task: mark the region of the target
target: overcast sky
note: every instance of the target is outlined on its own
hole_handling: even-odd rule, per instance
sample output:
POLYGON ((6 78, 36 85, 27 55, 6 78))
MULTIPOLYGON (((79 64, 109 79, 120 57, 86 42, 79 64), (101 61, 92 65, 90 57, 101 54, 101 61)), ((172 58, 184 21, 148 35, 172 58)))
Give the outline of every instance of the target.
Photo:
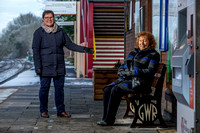
POLYGON ((8 22, 12 21, 14 17, 15 18, 17 17, 21 14, 25 14, 30 12, 37 16, 41 16, 43 11, 45 7, 44 3, 42 1, 44 0, 0 0, 0 34, 1 34, 3 29, 7 27, 8 22))

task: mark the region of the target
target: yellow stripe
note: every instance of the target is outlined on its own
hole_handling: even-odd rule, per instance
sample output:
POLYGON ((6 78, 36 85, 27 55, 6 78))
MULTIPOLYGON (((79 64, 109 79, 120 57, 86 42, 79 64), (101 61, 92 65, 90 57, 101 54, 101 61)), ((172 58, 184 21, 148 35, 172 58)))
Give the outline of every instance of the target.
POLYGON ((93 29, 93 44, 94 56, 94 60, 96 60, 96 51, 95 40, 94 27, 93 29))

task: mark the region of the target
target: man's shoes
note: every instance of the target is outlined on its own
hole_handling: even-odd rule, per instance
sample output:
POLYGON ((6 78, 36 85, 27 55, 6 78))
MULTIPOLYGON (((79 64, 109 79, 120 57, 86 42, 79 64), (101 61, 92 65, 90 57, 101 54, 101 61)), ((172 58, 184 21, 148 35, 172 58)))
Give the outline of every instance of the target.
POLYGON ((70 118, 72 116, 66 113, 67 112, 63 112, 61 113, 57 113, 57 117, 61 117, 70 118))
POLYGON ((109 124, 103 120, 100 121, 99 122, 98 120, 97 125, 104 126, 112 126, 114 124, 109 124))
POLYGON ((42 112, 40 116, 44 118, 49 118, 49 116, 48 112, 43 112, 43 114, 42 112))

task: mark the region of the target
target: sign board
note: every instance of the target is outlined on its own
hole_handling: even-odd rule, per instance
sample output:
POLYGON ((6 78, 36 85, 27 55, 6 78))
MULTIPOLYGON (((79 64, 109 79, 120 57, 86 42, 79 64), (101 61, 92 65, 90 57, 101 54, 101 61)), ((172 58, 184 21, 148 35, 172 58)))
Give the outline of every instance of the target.
POLYGON ((56 22, 58 25, 63 26, 73 26, 74 24, 74 22, 72 21, 69 21, 65 22, 56 22))
POLYGON ((66 15, 76 15, 76 2, 72 2, 60 1, 48 1, 46 2, 45 3, 45 10, 51 10, 55 13, 53 14, 66 15))

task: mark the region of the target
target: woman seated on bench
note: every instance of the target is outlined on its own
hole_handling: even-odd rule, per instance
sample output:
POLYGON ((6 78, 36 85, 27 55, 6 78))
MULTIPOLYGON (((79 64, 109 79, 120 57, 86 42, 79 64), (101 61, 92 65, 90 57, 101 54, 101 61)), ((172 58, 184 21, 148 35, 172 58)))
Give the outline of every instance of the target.
POLYGON ((152 33, 143 31, 145 32, 138 33, 136 43, 136 48, 132 51, 129 54, 127 58, 124 62, 120 67, 118 71, 118 80, 110 84, 104 88, 103 99, 104 107, 102 120, 97 122, 98 125, 105 126, 111 126, 114 124, 117 111, 121 101, 121 96, 122 98, 125 94, 132 93, 140 93, 147 94, 151 93, 151 87, 154 77, 154 75, 157 70, 159 63, 160 57, 159 53, 155 50, 156 42, 152 33))

